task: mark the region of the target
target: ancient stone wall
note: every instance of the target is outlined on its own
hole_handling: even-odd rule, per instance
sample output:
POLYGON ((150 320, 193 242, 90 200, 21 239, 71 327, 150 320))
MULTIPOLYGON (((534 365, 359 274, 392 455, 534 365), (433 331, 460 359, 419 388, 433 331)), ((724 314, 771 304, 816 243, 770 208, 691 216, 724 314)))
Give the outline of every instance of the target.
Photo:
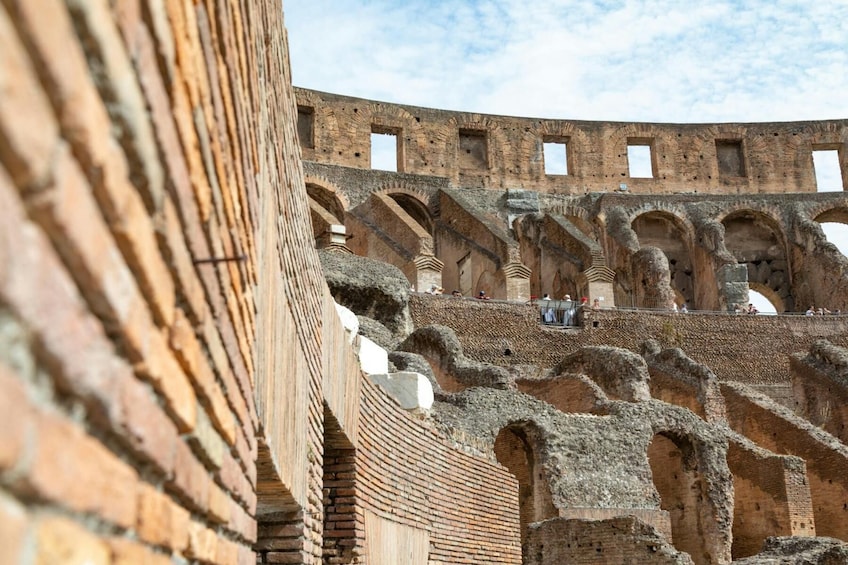
POLYGON ((3 321, 0 481, 1 562, 16 564, 23 554, 53 563, 170 562, 172 556, 205 562, 254 563, 258 428, 268 429, 267 413, 254 402, 253 387, 269 364, 258 357, 254 331, 259 318, 252 291, 263 277, 257 255, 258 195, 276 187, 266 175, 270 169, 298 169, 294 155, 257 152, 284 121, 285 109, 294 106, 290 91, 273 89, 277 96, 262 95, 270 75, 285 79, 282 19, 275 5, 158 2, 44 2, 5 1, 0 9, 0 262, 0 309, 3 321))
POLYGON ((173 2, 13 0, 0 4, 0 335, 0 563, 224 563, 289 562, 392 562, 400 552, 418 556, 409 563, 519 563, 517 485, 507 470, 488 457, 469 454, 363 380, 360 363, 326 284, 314 245, 307 194, 296 137, 296 105, 291 83, 280 3, 173 2))
MULTIPOLYGON (((363 388, 363 407, 361 452, 357 460, 357 498, 361 505, 357 510, 357 523, 362 523, 362 508, 429 535, 429 563, 460 564, 490 563, 495 564, 521 563, 520 549, 517 478, 495 461, 463 452, 452 443, 436 434, 432 422, 418 421, 403 411, 380 389, 366 382, 363 388)), ((383 555, 395 555, 390 551, 383 555)))
POLYGON ((300 140, 305 160, 365 169, 371 168, 371 133, 396 135, 399 172, 446 177, 457 187, 525 188, 546 192, 574 194, 623 190, 636 193, 667 194, 686 192, 714 194, 816 192, 812 150, 839 150, 844 188, 848 186, 848 120, 814 122, 694 124, 619 123, 508 117, 414 107, 342 96, 297 88, 300 140), (628 147, 649 147, 650 179, 631 176, 628 162, 628 147), (544 143, 554 143, 567 157, 567 174, 545 174, 544 143))
POLYGON ((611 345, 639 352, 645 340, 654 339, 667 347, 680 347, 694 360, 709 367, 720 380, 734 380, 755 385, 790 385, 790 354, 807 349, 817 339, 826 338, 843 347, 847 345, 848 318, 841 316, 757 316, 726 314, 678 314, 623 310, 588 311, 581 329, 556 328, 542 325, 538 305, 454 298, 447 296, 414 295, 410 304, 416 328, 431 324, 447 325, 455 330, 466 355, 476 360, 504 366, 519 365, 536 365, 540 367, 553 367, 568 354, 586 345, 611 345))

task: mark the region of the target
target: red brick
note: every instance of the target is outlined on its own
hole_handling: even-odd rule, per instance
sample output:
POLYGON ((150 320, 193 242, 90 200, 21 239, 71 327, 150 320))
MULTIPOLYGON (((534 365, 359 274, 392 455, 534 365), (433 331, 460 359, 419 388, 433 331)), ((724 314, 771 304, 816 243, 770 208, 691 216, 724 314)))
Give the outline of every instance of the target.
POLYGON ((23 561, 27 533, 30 520, 24 507, 19 502, 0 491, 0 563, 9 564, 15 564, 23 561))
POLYGON ((225 524, 230 520, 230 513, 231 499, 222 489, 212 482, 209 488, 209 517, 213 522, 225 524))
POLYGON ((216 427, 231 446, 235 442, 235 421, 223 392, 215 379, 214 373, 188 320, 181 309, 177 309, 175 317, 175 321, 170 330, 170 345, 186 373, 192 381, 199 397, 201 397, 210 408, 210 415, 216 427))
POLYGON ((172 478, 169 482, 169 486, 175 490, 194 505, 198 510, 204 513, 208 510, 208 490, 211 479, 204 468, 193 454, 189 446, 183 440, 176 443, 174 473, 172 478))
POLYGON ((137 507, 136 492, 138 478, 135 470, 119 459, 96 440, 88 436, 77 426, 61 418, 50 415, 39 417, 37 445, 29 474, 25 478, 27 488, 33 490, 38 496, 80 512, 92 512, 121 527, 131 527, 135 524, 137 507))
POLYGON ((155 552, 145 546, 129 540, 120 538, 113 538, 107 540, 112 558, 111 565, 134 565, 138 564, 151 565, 168 565, 172 562, 168 556, 155 552))
POLYGON ((111 555, 106 543, 79 525, 65 518, 57 517, 47 517, 40 520, 37 524, 37 549, 36 564, 41 565, 53 565, 57 564, 76 565, 110 565, 111 555))
POLYGON ((152 545, 169 546, 172 534, 171 513, 170 508, 172 504, 168 496, 158 491, 153 486, 143 485, 138 490, 138 517, 136 528, 139 538, 152 545))
POLYGON ((27 448, 32 442, 34 438, 34 427, 33 414, 29 406, 24 385, 5 365, 0 364, 0 420, 0 470, 7 470, 13 468, 21 459, 27 448))
POLYGON ((152 461, 163 475, 170 476, 173 471, 176 444, 180 441, 176 427, 157 403, 152 392, 143 384, 131 378, 122 379, 120 390, 115 401, 123 415, 124 437, 138 453, 152 461))
POLYGON ((30 187, 42 183, 50 176, 51 158, 58 144, 58 127, 52 116, 50 105, 34 74, 34 70, 4 9, 0 11, 0 67, 3 71, 0 75, 0 90, 3 94, 3 101, 0 105, 0 136, 4 140, 0 145, 0 161, 7 167, 17 186, 30 187))
POLYGON ((171 518, 171 530, 170 547, 179 552, 183 551, 188 547, 189 527, 191 523, 191 519, 189 511, 174 503, 170 506, 171 518))
POLYGON ((189 526, 189 542, 188 547, 185 552, 186 556, 203 561, 214 561, 216 557, 218 539, 214 532, 205 526, 196 522, 191 522, 189 526))

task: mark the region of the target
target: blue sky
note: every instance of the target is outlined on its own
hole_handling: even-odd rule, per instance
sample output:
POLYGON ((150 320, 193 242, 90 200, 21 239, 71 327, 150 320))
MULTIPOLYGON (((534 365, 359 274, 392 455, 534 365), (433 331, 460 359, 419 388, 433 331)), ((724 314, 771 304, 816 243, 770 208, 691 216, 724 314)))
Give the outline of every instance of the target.
MULTIPOLYGON (((763 122, 848 118, 848 0, 764 0, 695 2, 662 0, 558 0, 530 2, 523 0, 462 1, 416 0, 284 0, 284 9, 289 36, 293 81, 298 86, 378 100, 429 107, 505 115, 567 119, 669 122, 763 122)), ((838 171, 821 171, 826 184, 838 185, 838 171)), ((837 244, 848 250, 848 234, 837 244)))
POLYGON ((613 1, 559 0, 529 3, 522 0, 450 1, 285 0, 284 5, 290 43, 294 82, 299 86, 400 103, 506 115, 597 120, 688 122, 805 120, 848 117, 848 3, 843 0, 769 0, 688 2, 655 0, 613 1))

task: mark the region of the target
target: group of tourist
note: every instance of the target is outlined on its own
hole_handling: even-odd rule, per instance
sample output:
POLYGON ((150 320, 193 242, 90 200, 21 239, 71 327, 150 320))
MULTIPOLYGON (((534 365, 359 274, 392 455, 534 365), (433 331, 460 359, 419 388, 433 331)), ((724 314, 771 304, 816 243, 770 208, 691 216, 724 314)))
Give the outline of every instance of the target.
POLYGON ((827 308, 823 307, 816 308, 812 303, 805 312, 805 316, 828 315, 840 315, 841 313, 839 309, 832 311, 827 308))
MULTIPOLYGON (((541 311, 544 324, 552 324, 573 325, 577 322, 577 310, 589 308, 594 311, 602 309, 600 298, 594 298, 590 307, 588 297, 581 297, 579 302, 573 299, 570 294, 565 294, 561 300, 566 304, 556 304, 556 307, 542 305, 541 311)), ((815 307, 812 303, 805 312, 805 316, 841 315, 841 311, 837 309, 832 311, 825 307, 815 307)), ((749 303, 747 307, 743 304, 736 304, 733 309, 734 314, 742 314, 755 315, 760 313, 758 309, 753 303, 749 303)), ((670 309, 675 313, 688 313, 688 308, 685 302, 678 306, 675 301, 670 309)), ((440 286, 434 284, 424 293, 434 295, 443 295, 444 289, 440 286)), ((481 300, 490 300, 491 298, 484 290, 480 290, 475 298, 481 300)), ((541 299, 542 303, 555 301, 546 292, 541 299)), ((454 290, 450 293, 452 297, 462 298, 463 294, 458 290, 454 290)), ((410 291, 415 291, 414 287, 410 287, 410 291)))
MULTIPOLYGON (((561 324, 565 326, 575 325, 577 323, 578 311, 588 307, 588 297, 582 297, 579 302, 573 299, 569 294, 565 294, 561 302, 553 305, 544 303, 550 303, 555 301, 547 293, 542 296, 541 314, 543 323, 548 324, 561 324)), ((594 311, 601 308, 599 299, 595 298, 591 307, 594 311)))

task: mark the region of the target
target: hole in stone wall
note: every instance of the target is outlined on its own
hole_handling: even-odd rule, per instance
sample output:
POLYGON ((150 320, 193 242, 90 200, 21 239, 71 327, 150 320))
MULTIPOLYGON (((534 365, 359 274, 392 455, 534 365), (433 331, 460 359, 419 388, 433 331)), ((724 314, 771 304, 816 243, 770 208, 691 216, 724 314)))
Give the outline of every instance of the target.
POLYGON ((824 232, 826 237, 829 242, 835 245, 844 256, 848 257, 848 225, 836 222, 826 222, 819 224, 824 232))
POLYGON ((395 172, 399 171, 400 154, 398 136, 396 131, 372 128, 371 139, 371 145, 370 164, 372 169, 382 170, 395 172))
POLYGON ((709 562, 709 557, 706 549, 703 528, 701 522, 701 506, 706 499, 693 448, 688 439, 679 437, 673 439, 663 433, 657 433, 648 446, 648 457, 654 484, 660 496, 662 509, 668 511, 671 524, 672 542, 675 547, 692 555, 696 563, 709 562))
POLYGON ((814 148, 812 152, 816 183, 816 188, 817 192, 826 192, 843 191, 843 187, 838 151, 834 149, 816 149, 814 148))
POLYGON ((544 167, 546 175, 568 175, 568 147, 565 140, 560 141, 556 140, 545 140, 543 144, 544 167))
POLYGON ((653 153, 651 145, 651 140, 639 139, 628 139, 627 146, 627 156, 629 176, 632 178, 655 178, 655 167, 653 161, 653 153))

